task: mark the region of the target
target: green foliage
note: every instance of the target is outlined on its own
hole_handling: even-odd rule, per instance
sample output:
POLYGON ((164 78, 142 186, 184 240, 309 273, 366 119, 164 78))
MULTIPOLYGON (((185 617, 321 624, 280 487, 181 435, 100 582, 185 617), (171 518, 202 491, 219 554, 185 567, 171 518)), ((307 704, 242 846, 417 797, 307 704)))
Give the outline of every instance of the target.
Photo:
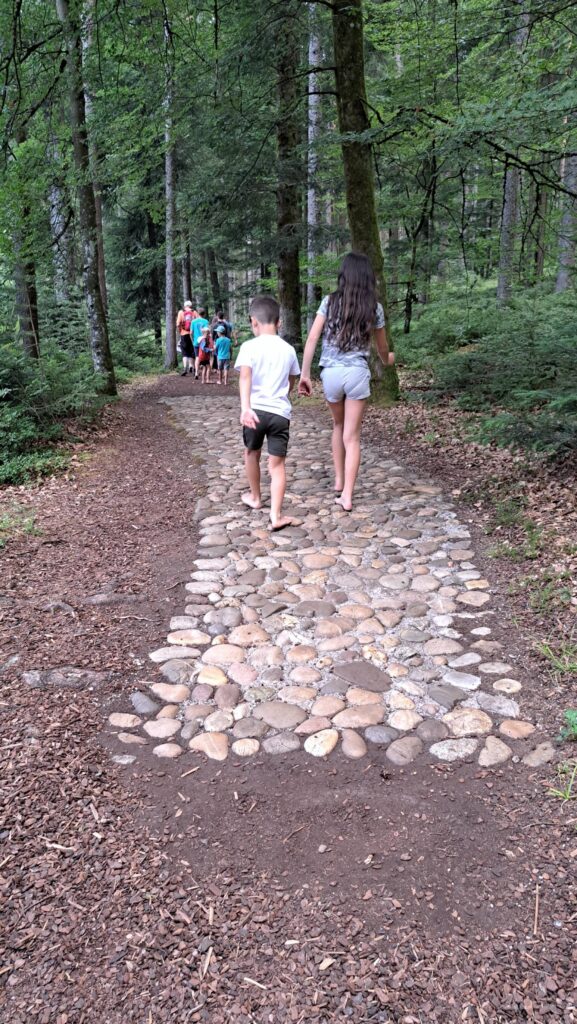
POLYGON ((568 741, 577 742, 577 709, 567 709, 564 713, 564 723, 560 735, 560 739, 563 741, 568 741))
POLYGON ((486 443, 511 444, 557 454, 577 449, 577 362, 575 358, 575 336, 577 329, 577 297, 573 294, 542 296, 527 292, 517 298, 510 308, 501 311, 489 298, 468 307, 452 301, 434 304, 420 318, 413 333, 404 339, 400 350, 408 365, 433 368, 434 375, 433 396, 453 397, 462 409, 492 414, 481 419, 477 427, 477 438, 486 443))
POLYGON ((577 798, 577 761, 572 760, 561 763, 557 767, 557 787, 549 787, 549 794, 561 800, 563 804, 577 798))
POLYGON ((20 505, 14 504, 7 510, 0 514, 0 549, 6 546, 10 539, 21 534, 30 535, 40 535, 41 531, 35 526, 35 515, 20 505))

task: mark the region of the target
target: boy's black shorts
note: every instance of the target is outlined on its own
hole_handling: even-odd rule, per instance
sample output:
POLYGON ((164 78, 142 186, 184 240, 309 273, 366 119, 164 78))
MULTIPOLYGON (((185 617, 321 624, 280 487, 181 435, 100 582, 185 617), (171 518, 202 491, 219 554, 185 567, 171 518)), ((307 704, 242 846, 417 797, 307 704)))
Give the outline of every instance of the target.
POLYGON ((268 454, 273 456, 286 457, 288 448, 290 420, 277 414, 267 411, 255 409, 254 411, 260 420, 256 429, 243 427, 243 439, 245 447, 250 451, 258 451, 262 449, 265 437, 267 441, 268 454))

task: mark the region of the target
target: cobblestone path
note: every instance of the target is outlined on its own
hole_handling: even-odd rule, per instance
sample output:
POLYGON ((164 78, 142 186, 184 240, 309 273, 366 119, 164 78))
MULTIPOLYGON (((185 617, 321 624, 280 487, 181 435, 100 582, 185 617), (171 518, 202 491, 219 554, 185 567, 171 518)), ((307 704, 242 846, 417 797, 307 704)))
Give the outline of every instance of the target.
POLYGON ((286 509, 300 524, 271 535, 267 528, 269 511, 252 512, 239 502, 245 488, 237 397, 210 395, 167 400, 175 424, 190 435, 193 454, 203 453, 208 490, 195 511, 200 548, 186 587, 186 603, 168 623, 166 645, 150 653, 152 672, 131 699, 131 712, 110 714, 109 724, 128 751, 115 759, 130 764, 145 744, 159 757, 204 756, 216 760, 293 752, 303 748, 310 755, 361 759, 378 746, 393 765, 404 766, 426 753, 430 761, 449 762, 474 757, 486 768, 512 759, 534 767, 556 757, 554 747, 521 715, 522 682, 500 643, 492 638, 493 611, 490 582, 477 570, 469 532, 439 489, 365 445, 354 511, 347 514, 333 502, 328 418, 324 409, 296 409, 291 430, 286 509))

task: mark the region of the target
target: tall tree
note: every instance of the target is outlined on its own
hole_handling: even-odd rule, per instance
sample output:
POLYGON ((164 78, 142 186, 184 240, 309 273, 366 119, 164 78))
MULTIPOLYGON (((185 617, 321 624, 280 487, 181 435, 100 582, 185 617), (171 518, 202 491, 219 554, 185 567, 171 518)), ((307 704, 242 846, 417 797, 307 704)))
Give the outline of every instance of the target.
MULTIPOLYGON (((392 348, 382 249, 377 216, 372 145, 367 139, 370 128, 365 78, 363 15, 362 0, 333 0, 332 15, 338 119, 342 151, 348 218, 353 249, 363 253, 370 259, 377 279, 378 292, 385 312, 385 327, 389 347, 392 348)), ((391 398, 398 398, 398 378, 394 367, 382 368, 380 363, 375 363, 374 370, 380 379, 382 395, 391 398)))
POLYGON ((563 196, 562 212, 558 243, 558 267, 555 285, 555 293, 565 292, 570 286, 575 266, 577 223, 577 156, 573 153, 564 158, 563 179, 563 184, 568 193, 563 196))
POLYGON ((322 55, 316 6, 312 2, 309 6, 309 38, 308 55, 309 71, 307 140, 308 144, 307 179, 307 316, 309 330, 314 318, 316 293, 315 284, 316 260, 318 249, 319 204, 317 175, 319 163, 318 147, 321 128, 321 113, 318 72, 312 70, 319 67, 322 55))
POLYGON ((286 341, 300 348, 302 344, 301 331, 301 298, 299 256, 301 227, 301 199, 303 179, 299 146, 300 124, 299 116, 300 90, 300 79, 296 74, 295 63, 299 49, 300 37, 298 18, 298 7, 292 2, 285 0, 281 22, 277 29, 277 88, 278 104, 277 127, 278 173, 277 196, 277 240, 278 293, 281 310, 282 334, 286 341))
POLYGON ((62 27, 67 55, 67 70, 69 86, 69 116, 72 134, 75 167, 78 177, 77 189, 79 216, 79 231, 81 235, 84 291, 88 315, 90 344, 94 368, 102 378, 103 392, 112 395, 116 394, 116 385, 106 317, 100 289, 97 252, 97 231, 94 192, 91 176, 87 134, 83 77, 81 34, 77 6, 71 11, 67 0, 56 0, 57 15, 62 27))
POLYGON ((175 61, 172 30, 165 7, 164 27, 166 80, 165 85, 165 221, 166 225, 165 254, 165 354, 164 365, 166 369, 174 369, 177 365, 176 318, 177 313, 176 292, 176 169, 175 132, 173 114, 174 67, 175 61))

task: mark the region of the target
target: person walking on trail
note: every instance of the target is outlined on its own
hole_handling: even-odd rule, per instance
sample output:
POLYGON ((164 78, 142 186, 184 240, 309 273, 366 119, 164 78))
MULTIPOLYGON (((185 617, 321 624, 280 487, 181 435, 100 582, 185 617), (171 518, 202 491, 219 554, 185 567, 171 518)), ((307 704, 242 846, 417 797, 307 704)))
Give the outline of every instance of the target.
POLYGON ((318 341, 322 336, 321 377, 324 393, 333 421, 332 444, 335 500, 347 513, 352 510, 353 494, 360 466, 360 440, 362 420, 370 393, 370 376, 369 361, 371 338, 375 341, 378 354, 384 366, 394 365, 394 355, 388 348, 383 307, 377 300, 375 274, 368 258, 360 253, 349 253, 344 259, 339 272, 336 291, 323 298, 305 345, 299 394, 308 396, 312 394, 311 366, 318 341))
POLYGON ((201 384, 210 383, 210 374, 213 351, 213 344, 208 324, 201 328, 201 332, 199 344, 199 353, 197 361, 198 368, 200 369, 201 384))
POLYGON ((288 446, 291 410, 289 394, 300 373, 296 350, 277 335, 281 310, 275 299, 267 295, 260 295, 252 300, 249 311, 252 330, 255 337, 241 344, 234 368, 240 372, 241 423, 245 448, 245 465, 250 491, 242 495, 241 501, 251 509, 262 509, 260 460, 265 437, 267 441, 270 480, 270 531, 277 531, 293 524, 293 519, 282 515, 282 505, 286 488, 286 458, 288 446))
POLYGON ((180 334, 180 349, 183 359, 183 370, 180 374, 183 376, 193 372, 194 360, 194 351, 191 330, 191 325, 193 320, 194 314, 192 302, 188 300, 184 302, 183 309, 179 310, 176 322, 176 326, 180 334))
POLYGON ((217 361, 217 383, 227 385, 228 381, 228 373, 230 365, 232 346, 232 339, 226 335, 225 327, 222 324, 216 327, 216 334, 215 349, 217 361))
POLYGON ((195 364, 195 379, 198 379, 199 371, 199 359, 201 332, 204 327, 208 328, 209 326, 206 316, 206 308, 199 307, 197 315, 192 321, 191 326, 192 339, 194 352, 195 364))

